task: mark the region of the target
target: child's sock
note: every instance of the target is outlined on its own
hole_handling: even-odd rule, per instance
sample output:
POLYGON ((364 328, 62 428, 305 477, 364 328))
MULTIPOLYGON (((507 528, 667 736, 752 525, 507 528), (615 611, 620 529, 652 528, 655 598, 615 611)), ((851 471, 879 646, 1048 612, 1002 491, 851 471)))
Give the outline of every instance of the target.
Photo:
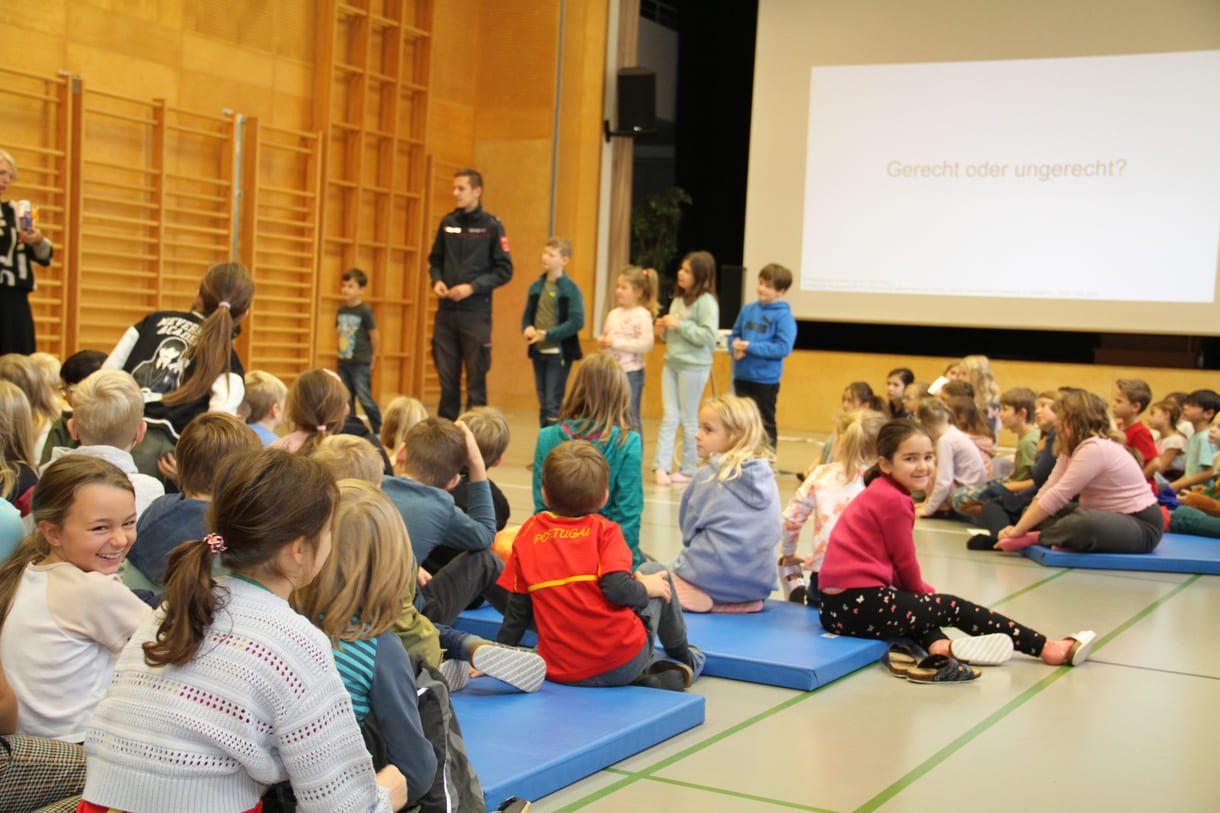
POLYGON ((1036 531, 1033 531, 1022 535, 1009 537, 998 541, 997 545, 1000 550, 1011 552, 1018 551, 1031 546, 1038 544, 1040 533, 1036 531))
POLYGON ((760 612, 763 609, 764 603, 762 599, 751 601, 723 603, 714 603, 711 609, 711 613, 732 614, 744 614, 760 612))

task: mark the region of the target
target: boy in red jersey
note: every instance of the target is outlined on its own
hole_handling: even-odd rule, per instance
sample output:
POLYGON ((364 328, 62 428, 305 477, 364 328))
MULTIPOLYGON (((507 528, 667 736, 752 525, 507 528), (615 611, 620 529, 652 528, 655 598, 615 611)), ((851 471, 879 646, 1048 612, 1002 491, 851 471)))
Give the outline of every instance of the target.
POLYGON ((541 477, 543 498, 550 510, 532 516, 517 533, 512 553, 498 583, 511 594, 496 642, 516 645, 531 622, 537 623, 539 653, 546 662, 548 680, 579 686, 618 686, 632 684, 679 690, 690 686, 704 668, 704 653, 688 644, 681 606, 675 601, 672 581, 662 565, 650 561, 631 573, 632 555, 617 524, 596 513, 607 501, 609 468, 604 456, 590 442, 577 440, 561 443, 544 460, 541 477), (658 635, 668 659, 653 652, 658 635))

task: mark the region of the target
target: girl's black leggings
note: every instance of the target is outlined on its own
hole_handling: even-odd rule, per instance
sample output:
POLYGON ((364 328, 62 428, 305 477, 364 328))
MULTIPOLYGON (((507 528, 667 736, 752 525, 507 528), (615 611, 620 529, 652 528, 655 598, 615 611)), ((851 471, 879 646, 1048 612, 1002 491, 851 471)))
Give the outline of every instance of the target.
POLYGON ((1047 640, 1042 634, 1024 627, 1003 615, 953 595, 937 593, 916 593, 898 590, 892 587, 847 589, 837 594, 821 593, 820 616, 822 626, 829 632, 857 637, 876 639, 912 638, 926 649, 935 641, 946 639, 941 627, 953 627, 973 636, 1000 632, 1007 634, 1013 639, 1015 649, 1038 658, 1047 640))

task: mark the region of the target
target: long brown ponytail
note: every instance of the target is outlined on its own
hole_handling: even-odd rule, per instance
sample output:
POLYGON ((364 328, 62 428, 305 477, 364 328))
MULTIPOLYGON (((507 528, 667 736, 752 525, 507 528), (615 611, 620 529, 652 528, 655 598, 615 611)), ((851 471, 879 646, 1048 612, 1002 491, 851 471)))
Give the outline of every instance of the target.
POLYGON ((199 295, 205 320, 185 355, 190 367, 189 376, 177 389, 163 397, 162 403, 170 406, 194 402, 209 393, 216 378, 231 371, 230 359, 232 350, 233 332, 238 319, 247 312, 253 300, 255 284, 248 270, 241 263, 218 263, 209 269, 200 285, 199 295))
MULTIPOLYGON (((330 520, 338 492, 332 475, 317 461, 273 448, 255 452, 238 452, 226 457, 217 474, 207 515, 208 526, 223 539, 224 550, 220 555, 221 564, 235 571, 251 569, 271 561, 283 546, 303 537, 313 543, 330 520)), ((205 540, 183 542, 171 553, 167 571, 164 616, 154 641, 143 643, 144 659, 149 666, 184 665, 194 657, 223 601, 211 576, 214 554, 205 540)))

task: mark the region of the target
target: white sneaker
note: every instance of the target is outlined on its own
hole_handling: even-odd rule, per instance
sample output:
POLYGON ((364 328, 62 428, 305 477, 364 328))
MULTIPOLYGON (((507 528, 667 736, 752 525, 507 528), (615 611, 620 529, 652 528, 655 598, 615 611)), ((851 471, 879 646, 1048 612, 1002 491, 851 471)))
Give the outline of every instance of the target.
POLYGON ((448 659, 442 662, 439 669, 451 694, 459 691, 467 685, 470 675, 470 663, 463 660, 448 659))
POLYGON ((542 657, 532 650, 505 646, 496 644, 486 644, 476 648, 471 657, 471 664, 476 670, 506 683, 526 693, 537 691, 545 679, 546 673, 546 664, 542 657))
POLYGON ((1014 649, 1012 638, 1004 633, 995 633, 984 635, 954 639, 949 646, 952 656, 963 663, 982 666, 996 666, 1007 662, 1012 656, 1014 649))

